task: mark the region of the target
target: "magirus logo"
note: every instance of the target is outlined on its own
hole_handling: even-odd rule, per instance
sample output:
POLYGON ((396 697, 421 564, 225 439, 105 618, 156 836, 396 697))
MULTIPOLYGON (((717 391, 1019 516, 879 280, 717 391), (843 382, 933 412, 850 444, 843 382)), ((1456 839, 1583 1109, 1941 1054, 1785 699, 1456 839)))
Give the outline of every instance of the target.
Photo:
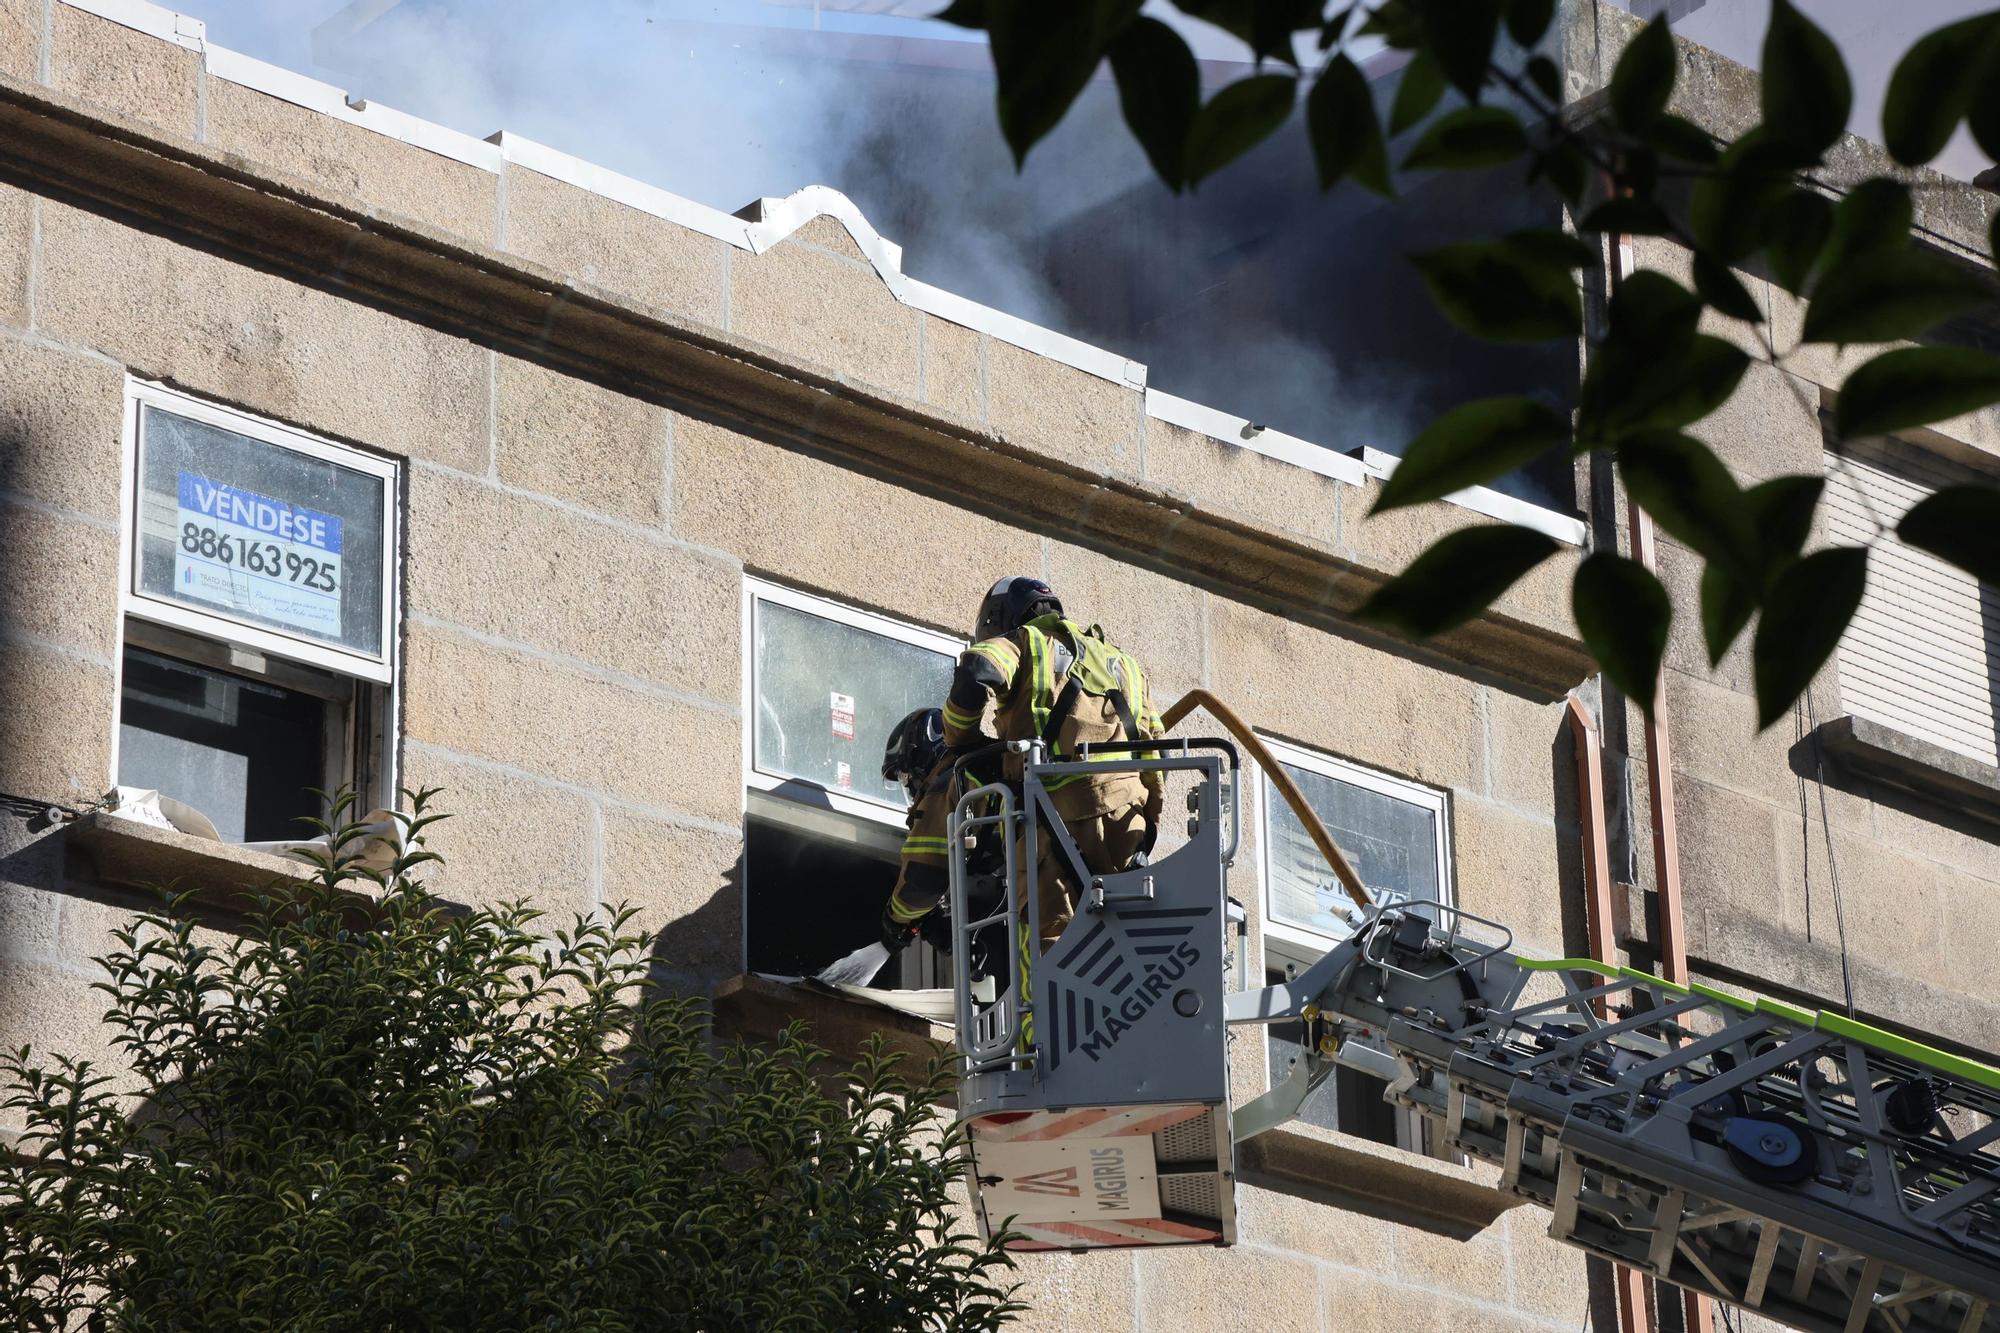
POLYGON ((1079 1172, 1075 1166, 1058 1170, 1046 1171, 1018 1177, 1013 1186, 1021 1192, 1075 1198, 1080 1197, 1081 1187, 1077 1182, 1079 1172))
POLYGON ((1199 922, 1216 910, 1211 907, 1190 908, 1134 908, 1097 921, 1082 938, 1055 957, 1052 972, 1063 976, 1069 985, 1052 975, 1045 986, 1047 1008, 1037 1021, 1045 1024, 1045 1051, 1053 1070, 1066 1055, 1080 1051, 1094 1063, 1149 1014, 1203 956, 1191 938, 1199 922))

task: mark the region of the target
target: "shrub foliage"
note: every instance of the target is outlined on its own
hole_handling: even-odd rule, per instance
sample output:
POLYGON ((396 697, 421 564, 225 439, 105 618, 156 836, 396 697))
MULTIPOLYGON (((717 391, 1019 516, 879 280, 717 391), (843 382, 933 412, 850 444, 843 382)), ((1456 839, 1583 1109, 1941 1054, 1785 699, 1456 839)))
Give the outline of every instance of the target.
POLYGON ((175 906, 137 919, 106 960, 110 1026, 129 1075, 20 1050, 0 1059, 4 1119, 27 1129, 0 1170, 0 1324, 11 1329, 991 1329, 1014 1313, 1004 1252, 969 1235, 948 1191, 957 1175, 955 1140, 934 1110, 949 1074, 942 1062, 907 1073, 876 1045, 843 1071, 793 1029, 772 1047, 715 1046, 700 1007, 647 987, 646 943, 625 911, 546 934, 526 905, 450 914, 416 882, 430 793, 416 794, 404 854, 386 875, 361 870, 352 855, 325 858, 304 893, 262 900, 247 934, 218 937, 175 906))

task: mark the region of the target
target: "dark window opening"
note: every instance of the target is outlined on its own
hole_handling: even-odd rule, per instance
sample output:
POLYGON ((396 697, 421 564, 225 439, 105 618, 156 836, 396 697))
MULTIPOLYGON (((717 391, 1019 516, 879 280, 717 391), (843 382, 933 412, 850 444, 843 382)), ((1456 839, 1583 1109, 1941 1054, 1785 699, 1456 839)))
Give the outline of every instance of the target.
MULTIPOLYGON (((1399 1136, 1399 1112, 1384 1099, 1387 1082, 1355 1070, 1343 1068, 1335 1070, 1302 1104, 1298 1118, 1306 1123, 1392 1146, 1418 1147, 1403 1143, 1399 1136)), ((1304 1023, 1280 1023, 1267 1026, 1267 1053, 1270 1077, 1274 1084, 1288 1076, 1288 1061, 1302 1050, 1304 1023)), ((1266 984, 1280 984, 1284 979, 1283 973, 1269 973, 1266 984)))
MULTIPOLYGON (((748 971, 783 976, 811 976, 878 938, 878 922, 898 874, 901 830, 827 812, 814 812, 813 828, 753 814, 746 821, 746 926, 748 971)), ((950 985, 950 959, 920 941, 907 946, 878 973, 871 984, 882 988, 927 989, 950 985)))
POLYGON ((310 838, 315 832, 302 819, 324 813, 315 790, 329 787, 329 754, 340 732, 340 706, 324 697, 131 646, 124 653, 118 779, 120 785, 158 790, 206 814, 225 840, 235 842, 310 838))

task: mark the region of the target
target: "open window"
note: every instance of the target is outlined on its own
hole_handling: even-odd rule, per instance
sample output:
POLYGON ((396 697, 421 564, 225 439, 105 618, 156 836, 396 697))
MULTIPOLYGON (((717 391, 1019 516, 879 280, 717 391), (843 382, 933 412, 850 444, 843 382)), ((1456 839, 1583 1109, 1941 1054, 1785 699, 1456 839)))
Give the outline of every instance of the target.
POLYGON ((304 819, 324 813, 320 792, 352 787, 367 807, 392 805, 395 788, 391 697, 395 672, 396 463, 156 386, 133 382, 128 389, 124 583, 115 779, 121 787, 155 790, 205 815, 226 842, 259 842, 310 838, 304 819))
MULTIPOLYGON (((1268 745, 1377 900, 1451 904, 1446 793, 1303 748, 1267 739, 1268 745)), ((1268 780, 1260 775, 1259 808, 1262 813, 1259 866, 1265 964, 1268 981, 1275 983, 1311 964, 1351 933, 1354 907, 1294 812, 1268 780)), ((1420 1117, 1396 1109, 1383 1100, 1384 1082, 1342 1067, 1303 1104, 1301 1118, 1313 1124, 1417 1152, 1428 1152, 1420 1117)), ((1268 1027, 1268 1057, 1274 1076, 1280 1076, 1304 1037, 1302 1024, 1279 1024, 1268 1027)))
MULTIPOLYGON (((747 971, 808 976, 871 940, 899 867, 907 800, 899 785, 882 780, 882 753, 891 730, 910 710, 941 704, 963 641, 793 589, 746 579, 744 613, 746 718, 745 960, 747 971)), ((918 988, 948 984, 948 963, 923 946, 911 946, 877 982, 918 988)))

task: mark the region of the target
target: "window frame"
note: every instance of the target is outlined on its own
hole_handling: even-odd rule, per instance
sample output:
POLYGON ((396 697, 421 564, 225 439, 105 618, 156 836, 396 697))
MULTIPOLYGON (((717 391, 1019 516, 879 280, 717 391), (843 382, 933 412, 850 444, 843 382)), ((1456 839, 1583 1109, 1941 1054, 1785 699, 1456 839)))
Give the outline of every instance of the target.
POLYGON ((108 787, 119 785, 125 660, 128 643, 163 655, 244 675, 274 677, 281 687, 317 695, 347 715, 341 732, 344 750, 328 759, 329 776, 344 775, 368 808, 398 806, 401 787, 400 672, 403 593, 404 471, 402 460, 325 440, 279 422, 193 396, 128 374, 122 411, 117 628, 112 661, 114 706, 110 720, 108 787), (162 600, 139 591, 140 421, 145 404, 382 478, 383 484, 382 654, 379 661, 370 656, 162 600), (352 681, 352 697, 346 700, 308 683, 315 672, 352 681))
POLYGON ((272 420, 190 396, 156 383, 127 376, 123 426, 123 490, 120 526, 120 613, 388 687, 394 683, 399 649, 396 631, 400 623, 401 467, 397 460, 325 440, 272 420), (379 657, 158 597, 141 589, 138 559, 143 441, 141 423, 147 406, 377 478, 382 491, 382 595, 379 657))
MULTIPOLYGON (((1451 833, 1450 791, 1416 783, 1361 764, 1259 733, 1259 737, 1279 761, 1314 773, 1430 809, 1435 816, 1439 901, 1447 908, 1455 904, 1451 833)), ((1270 857, 1272 813, 1283 801, 1260 768, 1257 789, 1257 865, 1260 913, 1268 956, 1270 940, 1281 945, 1276 952, 1287 961, 1308 965, 1347 938, 1284 922, 1273 913, 1270 857)))
POLYGON ((756 708, 757 604, 766 602, 938 653, 955 662, 967 641, 748 574, 743 579, 741 639, 744 728, 742 763, 746 810, 768 817, 788 806, 822 809, 894 828, 899 847, 907 809, 868 797, 830 790, 805 780, 763 772, 756 767, 756 708))

